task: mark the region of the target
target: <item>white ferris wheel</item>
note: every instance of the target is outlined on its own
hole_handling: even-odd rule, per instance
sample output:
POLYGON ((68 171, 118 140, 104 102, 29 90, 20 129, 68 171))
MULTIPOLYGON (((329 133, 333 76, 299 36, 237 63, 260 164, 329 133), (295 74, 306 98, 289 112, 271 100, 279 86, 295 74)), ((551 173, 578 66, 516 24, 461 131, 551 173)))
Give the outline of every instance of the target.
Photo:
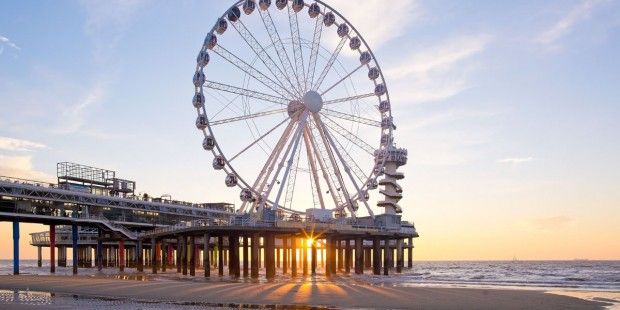
POLYGON ((213 154, 212 168, 225 172, 225 184, 229 187, 238 187, 242 203, 236 212, 262 215, 267 209, 281 218, 297 219, 311 209, 331 210, 336 218, 355 217, 363 213, 374 217, 373 206, 378 198, 373 198, 385 168, 387 151, 393 146, 393 124, 388 90, 377 59, 360 33, 338 12, 322 1, 286 0, 243 0, 236 3, 218 19, 206 37, 197 58, 196 71, 193 80, 195 88, 193 104, 197 112, 196 127, 204 133, 203 148, 213 154))

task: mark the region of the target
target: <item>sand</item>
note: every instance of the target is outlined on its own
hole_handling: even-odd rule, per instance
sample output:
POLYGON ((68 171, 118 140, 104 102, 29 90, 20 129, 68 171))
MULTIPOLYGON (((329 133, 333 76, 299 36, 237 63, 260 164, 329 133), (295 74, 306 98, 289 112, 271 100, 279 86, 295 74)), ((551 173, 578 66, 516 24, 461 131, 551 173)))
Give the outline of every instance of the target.
POLYGON ((602 309, 605 303, 589 301, 573 297, 548 294, 542 291, 525 290, 421 287, 399 287, 375 286, 363 283, 347 281, 341 282, 313 281, 301 282, 253 283, 227 282, 223 281, 201 282, 186 280, 148 280, 144 281, 88 276, 45 276, 22 275, 18 276, 0 276, 0 289, 41 291, 62 294, 72 294, 84 297, 127 298, 134 300, 171 302, 195 302, 209 304, 280 305, 302 305, 347 308, 431 309, 602 309))

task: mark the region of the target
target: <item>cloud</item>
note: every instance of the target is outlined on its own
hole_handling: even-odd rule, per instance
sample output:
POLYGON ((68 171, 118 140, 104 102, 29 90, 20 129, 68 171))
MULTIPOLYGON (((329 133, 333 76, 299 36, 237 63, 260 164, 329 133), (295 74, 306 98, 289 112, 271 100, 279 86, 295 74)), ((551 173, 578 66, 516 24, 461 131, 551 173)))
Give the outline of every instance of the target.
POLYGON ((91 88, 86 92, 84 97, 75 104, 70 106, 66 107, 62 113, 63 117, 63 120, 59 127, 54 130, 56 133, 63 134, 74 133, 80 131, 85 123, 88 113, 90 109, 100 104, 106 98, 107 83, 99 81, 91 88))
POLYGON ((331 0, 328 4, 337 10, 352 23, 368 43, 374 49, 378 49, 388 42, 403 35, 408 30, 411 23, 419 19, 422 15, 422 10, 418 0, 391 0, 387 2, 384 0, 365 0, 351 5, 351 0, 331 0))
POLYGON ((32 164, 32 156, 30 155, 9 156, 0 154, 0 175, 5 176, 19 178, 36 180, 49 182, 53 182, 54 178, 46 173, 35 170, 32 164))
POLYGON ((29 141, 6 137, 0 137, 0 150, 17 151, 32 151, 38 149, 45 148, 45 145, 38 143, 29 141))
POLYGON ((491 37, 485 34, 478 34, 474 35, 464 35, 446 40, 435 45, 413 53, 409 58, 397 64, 390 66, 385 70, 388 78, 395 82, 395 98, 400 101, 416 103, 438 101, 451 97, 461 92, 469 87, 469 76, 474 67, 472 59, 484 51, 491 37))
POLYGON ((528 221, 530 225, 534 226, 535 228, 542 229, 553 229, 558 228, 564 226, 573 221, 573 219, 569 217, 565 216, 550 216, 552 217, 547 217, 532 219, 528 221))
POLYGON ((497 160, 497 163, 505 163, 509 164, 516 165, 524 163, 533 161, 534 159, 534 157, 514 157, 512 158, 506 158, 497 160))
POLYGON ((563 37, 573 31, 574 27, 576 27, 579 22, 589 19, 591 16, 592 12, 596 6, 604 2, 604 0, 584 0, 575 6, 564 16, 548 29, 539 35, 536 39, 536 41, 548 49, 555 50, 560 48, 558 41, 563 37))
POLYGON ((6 45, 16 50, 21 50, 21 48, 11 41, 8 38, 1 35, 0 36, 0 43, 3 43, 1 44, 6 45))

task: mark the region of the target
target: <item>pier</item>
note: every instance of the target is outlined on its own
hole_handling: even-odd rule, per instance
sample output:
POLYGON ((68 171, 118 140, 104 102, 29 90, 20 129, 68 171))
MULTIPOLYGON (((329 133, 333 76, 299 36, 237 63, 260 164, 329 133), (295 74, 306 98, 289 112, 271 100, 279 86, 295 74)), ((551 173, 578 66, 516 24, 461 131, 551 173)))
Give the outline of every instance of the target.
POLYGON ((70 163, 59 163, 58 183, 54 184, 0 176, 0 221, 12 221, 14 246, 14 274, 19 274, 19 255, 20 223, 36 223, 48 225, 50 230, 30 234, 30 244, 37 247, 38 266, 42 267, 43 249, 49 251, 51 273, 55 273, 57 267, 68 267, 67 249, 71 249, 72 272, 77 275, 80 268, 117 268, 121 273, 127 268, 135 268, 139 272, 158 273, 176 269, 180 275, 209 277, 216 276, 246 277, 257 278, 262 275, 269 279, 279 274, 293 276, 323 274, 327 276, 354 273, 388 274, 412 267, 413 255, 413 238, 418 236, 413 224, 400 219, 400 215, 385 214, 367 217, 332 219, 327 221, 313 217, 285 217, 271 216, 266 220, 237 213, 230 203, 191 203, 162 198, 133 195, 134 182, 130 181, 132 190, 117 191, 118 181, 99 182, 92 177, 105 172, 113 176, 114 172, 70 163), (69 166, 80 174, 67 170, 69 166))

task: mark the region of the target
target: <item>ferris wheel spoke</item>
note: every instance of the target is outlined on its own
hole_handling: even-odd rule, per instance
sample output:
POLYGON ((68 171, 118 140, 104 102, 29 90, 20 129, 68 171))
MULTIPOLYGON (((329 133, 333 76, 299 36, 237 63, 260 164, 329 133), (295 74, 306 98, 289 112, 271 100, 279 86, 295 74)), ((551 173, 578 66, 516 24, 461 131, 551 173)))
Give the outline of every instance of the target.
POLYGON ((272 79, 268 77, 257 69, 252 66, 220 45, 216 45, 213 49, 214 52, 227 61, 270 89, 281 96, 285 93, 292 97, 295 97, 288 89, 272 79))
POLYGON ((366 118, 355 115, 345 113, 337 111, 324 108, 323 108, 320 113, 324 115, 330 116, 350 121, 376 127, 381 127, 381 122, 366 118))
POLYGON ((283 81, 288 82, 286 86, 290 86, 290 89, 296 89, 295 87, 269 55, 262 45, 261 45, 247 28, 240 20, 231 23, 233 26, 246 43, 254 52, 261 60, 271 73, 276 79, 282 87, 286 89, 283 81))
POLYGON ((273 132, 282 125, 288 120, 291 118, 289 118, 288 117, 278 124, 261 136, 255 140, 250 144, 235 155, 227 161, 230 163, 245 152, 261 141, 267 136, 273 132))
MULTIPOLYGON (((280 36, 274 23, 271 15, 268 10, 259 10, 259 13, 263 21, 263 23, 269 35, 271 41, 274 47, 282 65, 285 74, 288 80, 291 80, 295 76, 295 72, 293 68, 289 57, 283 44, 280 36)), ((301 94, 298 90, 298 96, 301 96, 301 94)))
POLYGON ((295 62, 296 68, 295 66, 296 77, 301 91, 305 93, 307 86, 307 82, 305 78, 305 72, 303 55, 300 36, 299 31, 299 25, 298 21, 297 14, 293 9, 292 4, 288 5, 289 25, 292 39, 293 51, 295 62))
POLYGON ((355 218, 355 211, 352 200, 345 183, 338 164, 332 151, 337 151, 333 145, 329 141, 329 137, 324 127, 321 122, 318 114, 313 112, 313 119, 322 141, 327 151, 328 158, 330 162, 335 173, 336 178, 340 186, 341 191, 345 197, 345 206, 350 210, 351 216, 355 218))
MULTIPOLYGON (((295 191, 295 185, 299 168, 300 159, 301 151, 302 147, 299 147, 293 163, 294 168, 291 171, 288 177, 286 185, 286 189, 283 209, 289 209, 291 208, 294 195, 295 191)), ((302 143, 301 141, 298 143, 302 143)), ((303 136, 303 131, 302 134, 303 136)))
POLYGON ((337 148, 345 162, 352 171, 357 178, 362 184, 365 183, 368 177, 362 170, 357 163, 353 159, 349 152, 346 151, 345 147, 341 144, 339 140, 330 133, 331 140, 334 141, 337 148))
MULTIPOLYGON (((334 180, 335 176, 333 169, 327 164, 332 162, 330 161, 326 160, 329 156, 326 149, 324 144, 320 144, 316 141, 315 137, 312 133, 312 126, 308 126, 308 128, 306 129, 313 155, 314 154, 321 169, 323 177, 328 187, 327 193, 329 193, 333 200, 335 206, 339 206, 343 204, 342 200, 334 180)), ((320 184, 317 178, 314 183, 320 184)), ((312 122, 309 122, 309 125, 312 125, 312 122)))
POLYGON ((270 193, 273 189, 281 170, 284 166, 287 159, 286 165, 286 169, 285 171, 273 205, 274 208, 279 208, 279 200, 281 196, 283 190, 285 186, 283 183, 288 177, 297 148, 301 137, 301 133, 305 124, 306 120, 308 116, 307 112, 303 115, 299 124, 293 137, 288 145, 279 165, 274 174, 271 183, 271 185, 268 189, 265 195, 268 199, 270 193))
POLYGON ((329 105, 331 105, 344 102, 354 101, 374 96, 377 96, 373 93, 365 93, 367 94, 363 94, 349 97, 340 98, 338 99, 328 100, 324 102, 324 106, 329 105))
POLYGON ((210 122, 209 123, 210 126, 214 126, 229 123, 234 122, 251 119, 275 114, 288 112, 286 108, 282 109, 280 109, 260 112, 252 114, 244 115, 241 116, 224 119, 219 120, 210 122))
POLYGON ((351 132, 330 118, 326 115, 322 115, 324 116, 322 119, 326 125, 341 136, 354 144, 367 153, 374 157, 375 148, 361 139, 355 134, 351 132))
MULTIPOLYGON (((362 197, 362 192, 360 187, 357 183, 351 171, 351 168, 343 157, 335 143, 334 140, 327 130, 325 125, 322 122, 319 115, 315 114, 315 122, 317 122, 317 126, 321 128, 324 135, 329 142, 329 143, 333 148, 336 154, 340 160, 344 168, 346 173, 349 177, 350 180, 353 184, 356 190, 358 199, 362 197)), ((374 213, 370 207, 367 201, 361 198, 364 204, 371 217, 374 219, 374 213)))
POLYGON ((222 108, 215 113, 210 117, 214 118, 225 110, 229 110, 234 112, 237 113, 243 113, 237 106, 233 104, 240 96, 240 95, 235 96, 234 98, 229 100, 220 94, 218 93, 220 96, 224 98, 227 102, 222 101, 222 100, 209 92, 205 92, 205 95, 207 95, 222 105, 222 108), (232 109, 232 107, 236 108, 237 109, 232 109))
POLYGON ((335 83, 327 89, 321 93, 321 96, 323 96, 338 85, 348 78, 364 66, 363 64, 362 64, 335 83))
POLYGON ((342 37, 342 38, 328 61, 321 74, 311 89, 315 90, 319 89, 325 78, 331 69, 338 56, 340 53, 348 38, 347 36, 342 37))
POLYGON ((287 105, 289 101, 285 98, 273 96, 271 95, 256 91, 221 83, 207 80, 204 87, 212 89, 226 92, 240 95, 257 99, 265 101, 282 105, 287 105))
MULTIPOLYGON (((273 150, 263 167, 256 178, 254 183, 252 187, 257 195, 262 195, 265 186, 269 176, 282 150, 283 145, 287 141, 294 126, 296 122, 291 120, 280 137, 273 150)), ((257 202, 261 208, 264 201, 259 200, 254 203, 255 207, 257 202)), ((242 207, 243 212, 245 209, 245 203, 242 207)))
POLYGON ((308 69, 308 76, 306 79, 310 86, 313 85, 314 77, 316 69, 316 65, 318 57, 318 53, 320 49, 320 44, 322 35, 323 23, 323 15, 319 15, 315 18, 317 18, 314 29, 313 39, 311 48, 311 52, 308 69))
POLYGON ((311 185, 314 184, 312 187, 313 195, 313 200, 315 192, 319 203, 322 209, 325 209, 325 203, 323 198, 317 169, 311 140, 309 130, 309 126, 304 127, 304 143, 306 147, 306 151, 307 157, 309 163, 310 171, 310 177, 311 185))

